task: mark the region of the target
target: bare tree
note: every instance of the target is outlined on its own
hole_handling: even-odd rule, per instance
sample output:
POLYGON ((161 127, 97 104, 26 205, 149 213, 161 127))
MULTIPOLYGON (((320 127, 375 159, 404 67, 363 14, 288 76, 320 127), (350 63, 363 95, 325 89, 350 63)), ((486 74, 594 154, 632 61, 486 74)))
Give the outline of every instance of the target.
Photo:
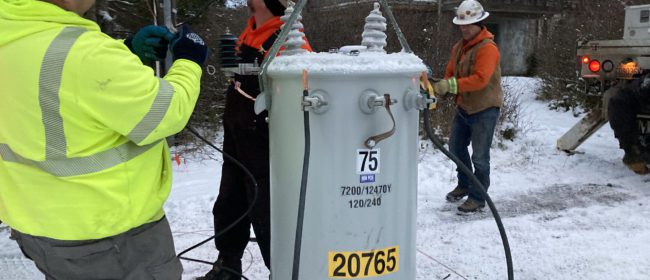
POLYGON ((543 18, 547 31, 543 33, 534 59, 537 65, 535 73, 544 79, 545 83, 539 98, 550 100, 550 106, 554 109, 572 110, 576 115, 582 112, 599 105, 600 99, 596 92, 584 90, 589 87, 577 75, 578 58, 576 54, 577 43, 592 40, 602 40, 619 39, 623 38, 624 16, 625 5, 638 4, 645 1, 630 0, 626 1, 596 0, 576 0, 576 7, 572 9, 567 9, 561 14, 551 17, 543 18))

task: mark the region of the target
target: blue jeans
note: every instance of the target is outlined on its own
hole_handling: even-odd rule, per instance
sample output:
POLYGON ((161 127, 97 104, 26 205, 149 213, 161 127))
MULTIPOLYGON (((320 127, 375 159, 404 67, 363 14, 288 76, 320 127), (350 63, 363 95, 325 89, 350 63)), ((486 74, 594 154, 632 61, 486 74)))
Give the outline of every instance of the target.
MULTIPOLYGON (((474 170, 475 175, 487 191, 490 184, 490 148, 493 138, 495 128, 500 112, 500 108, 493 107, 471 115, 467 114, 463 109, 457 107, 455 116, 453 120, 450 140, 449 144, 450 152, 459 158, 463 164, 467 166, 470 170, 474 170), (470 159, 468 148, 471 142, 473 152, 470 159)), ((467 175, 466 175, 457 167, 458 186, 469 188, 469 197, 483 203, 484 198, 480 191, 474 186, 467 175)))

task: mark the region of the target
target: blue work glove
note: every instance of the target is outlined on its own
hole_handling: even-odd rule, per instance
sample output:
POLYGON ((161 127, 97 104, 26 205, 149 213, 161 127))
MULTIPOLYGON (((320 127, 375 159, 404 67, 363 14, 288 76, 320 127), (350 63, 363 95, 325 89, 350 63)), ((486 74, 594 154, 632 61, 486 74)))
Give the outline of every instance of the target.
POLYGON ((148 63, 154 61, 158 61, 162 60, 166 57, 166 53, 169 42, 174 36, 167 28, 159 26, 150 25, 141 29, 132 37, 126 38, 125 43, 130 50, 140 58, 143 62, 148 63))
POLYGON ((188 25, 182 25, 179 31, 170 42, 170 49, 173 55, 173 60, 182 59, 187 59, 195 62, 200 65, 204 65, 207 59, 209 50, 203 39, 196 33, 191 30, 188 25))

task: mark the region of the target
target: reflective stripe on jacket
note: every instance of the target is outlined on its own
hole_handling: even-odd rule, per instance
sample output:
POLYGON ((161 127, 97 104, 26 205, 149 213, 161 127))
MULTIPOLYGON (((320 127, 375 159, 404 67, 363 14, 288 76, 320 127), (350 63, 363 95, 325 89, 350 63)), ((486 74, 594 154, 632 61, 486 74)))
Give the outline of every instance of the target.
POLYGON ((198 97, 201 69, 197 64, 188 60, 176 60, 164 79, 155 78, 153 70, 141 63, 122 42, 113 39, 102 33, 96 24, 46 2, 30 0, 0 0, 0 111, 0 219, 22 233, 62 240, 80 240, 97 239, 115 235, 149 222, 159 220, 164 214, 162 208, 171 188, 171 163, 168 148, 164 138, 181 130, 187 123, 198 97))
POLYGON ((456 101, 457 105, 464 109, 467 113, 472 114, 479 112, 492 107, 503 107, 503 94, 501 84, 501 78, 500 57, 498 49, 493 40, 494 36, 484 27, 476 37, 470 41, 462 40, 454 45, 449 62, 446 69, 445 78, 455 77, 457 81, 457 89, 458 95, 456 101))

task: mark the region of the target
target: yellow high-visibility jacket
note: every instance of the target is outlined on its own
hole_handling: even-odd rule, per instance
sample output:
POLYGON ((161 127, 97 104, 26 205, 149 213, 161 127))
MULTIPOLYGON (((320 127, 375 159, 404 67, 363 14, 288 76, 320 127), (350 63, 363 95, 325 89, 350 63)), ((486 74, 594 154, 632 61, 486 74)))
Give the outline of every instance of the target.
POLYGON ((47 2, 32 0, 0 0, 0 220, 22 233, 62 240, 90 240, 116 235, 146 223, 158 220, 164 215, 162 206, 169 194, 171 186, 171 161, 168 147, 164 138, 180 131, 187 123, 198 97, 202 68, 190 60, 177 60, 163 79, 158 78, 121 42, 103 34, 95 23, 47 2))

